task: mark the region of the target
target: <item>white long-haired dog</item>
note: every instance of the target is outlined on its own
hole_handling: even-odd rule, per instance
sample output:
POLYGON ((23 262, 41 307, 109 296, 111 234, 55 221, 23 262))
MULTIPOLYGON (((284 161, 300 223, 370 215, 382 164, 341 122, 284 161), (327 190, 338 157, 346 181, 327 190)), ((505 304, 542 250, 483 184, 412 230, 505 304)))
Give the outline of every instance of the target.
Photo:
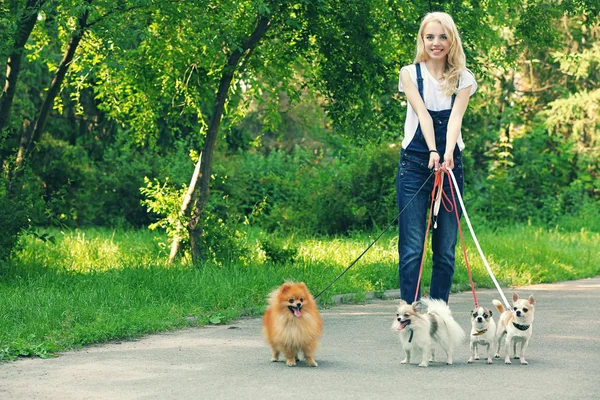
POLYGON ((451 310, 444 301, 426 298, 411 304, 401 300, 392 328, 399 333, 400 338, 406 357, 401 363, 405 364, 410 362, 414 350, 419 348, 422 352, 422 360, 419 367, 429 367, 429 361, 435 361, 435 352, 433 346, 436 342, 447 355, 446 364, 451 365, 453 361, 453 357, 455 350, 465 338, 465 333, 452 316, 451 310))

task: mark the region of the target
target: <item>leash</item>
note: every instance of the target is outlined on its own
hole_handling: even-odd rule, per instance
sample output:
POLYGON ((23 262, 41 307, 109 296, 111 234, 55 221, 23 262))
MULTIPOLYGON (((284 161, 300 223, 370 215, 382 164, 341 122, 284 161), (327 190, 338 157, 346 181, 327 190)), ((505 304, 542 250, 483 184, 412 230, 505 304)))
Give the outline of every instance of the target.
MULTIPOLYGON (((417 302, 424 265, 426 251, 427 241, 434 213, 437 215, 437 211, 439 211, 440 202, 436 199, 438 196, 441 201, 441 184, 442 180, 439 171, 436 171, 435 174, 434 185, 431 194, 431 204, 427 227, 424 241, 423 250, 420 266, 414 301, 417 302), (438 191, 435 189, 439 187, 438 191)), ((437 228, 437 217, 434 224, 437 228)))
MULTIPOLYGON (((456 190, 457 196, 467 223, 479 253, 486 268, 499 293, 501 297, 504 302, 506 308, 510 310, 511 308, 510 304, 507 299, 499 284, 484 255, 476 236, 469 218, 455 177, 451 169, 445 170, 450 174, 453 184, 456 190)), ((462 237, 462 228, 461 230, 461 239, 462 237)), ((457 219, 458 217, 458 210, 457 213, 457 219)), ((466 252, 465 254, 465 260, 466 258, 466 252)), ((464 247, 464 240, 463 245, 464 247)), ((460 228, 460 222, 459 225, 460 228)))
POLYGON ((432 171, 425 181, 404 207, 391 222, 363 252, 340 274, 326 287, 317 294, 314 298, 315 300, 319 297, 327 290, 338 280, 351 268, 360 260, 363 256, 383 235, 392 225, 396 223, 396 222, 400 216, 406 209, 435 173, 435 171, 432 171))
MULTIPOLYGON (((459 233, 460 235, 462 248, 466 266, 474 299, 475 309, 479 308, 473 280, 471 271, 466 251, 466 249, 462 227, 460 221, 460 217, 458 212, 458 208, 456 204, 456 198, 454 195, 454 190, 453 185, 450 185, 451 192, 453 204, 454 209, 457 221, 459 233)), ((457 187, 457 191, 460 196, 460 192, 457 187)), ((455 179, 453 175, 451 177, 455 179)))

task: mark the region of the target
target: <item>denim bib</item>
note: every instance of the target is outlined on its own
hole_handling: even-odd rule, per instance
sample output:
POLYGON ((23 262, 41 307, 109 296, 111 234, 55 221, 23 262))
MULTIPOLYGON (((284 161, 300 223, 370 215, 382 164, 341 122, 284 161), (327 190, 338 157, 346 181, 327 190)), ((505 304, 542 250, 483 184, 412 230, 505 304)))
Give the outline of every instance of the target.
MULTIPOLYGON (((446 146, 447 128, 449 119, 456 96, 454 93, 451 100, 451 108, 443 110, 437 111, 428 110, 433 122, 436 146, 438 152, 442 157, 445 152, 446 146)), ((413 138, 406 149, 406 153, 421 158, 425 157, 429 160, 429 149, 426 142, 419 123, 413 138)), ((424 97, 423 80, 420 64, 418 62, 416 65, 417 80, 417 84, 420 96, 425 103, 424 97)), ((461 153, 456 145, 454 153, 455 158, 461 153)))

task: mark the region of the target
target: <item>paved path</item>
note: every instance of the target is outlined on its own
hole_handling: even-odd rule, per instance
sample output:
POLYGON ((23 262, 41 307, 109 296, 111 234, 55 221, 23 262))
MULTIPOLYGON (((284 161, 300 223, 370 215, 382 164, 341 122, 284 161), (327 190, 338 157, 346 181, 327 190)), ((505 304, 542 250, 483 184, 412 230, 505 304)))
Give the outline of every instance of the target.
MULTIPOLYGON (((600 278, 548 285, 540 285, 517 289, 522 296, 533 293, 537 303, 534 335, 527 353, 528 366, 505 365, 500 359, 490 366, 481 361, 468 365, 468 342, 460 348, 452 366, 436 363, 425 369, 413 365, 400 365, 403 355, 396 335, 390 330, 397 300, 375 300, 359 305, 342 305, 323 311, 324 335, 321 347, 316 356, 319 368, 309 368, 302 360, 296 368, 289 368, 282 362, 270 363, 270 350, 262 340, 260 319, 243 319, 226 326, 200 328, 149 336, 139 340, 88 347, 79 351, 68 352, 55 359, 26 359, 0 365, 0 399, 302 399, 500 399, 505 400, 600 399, 600 278)), ((470 326, 468 313, 472 306, 471 293, 451 295, 451 304, 455 318, 466 331, 470 326)), ((478 291, 479 304, 491 306, 491 298, 500 298, 494 290, 478 291)))

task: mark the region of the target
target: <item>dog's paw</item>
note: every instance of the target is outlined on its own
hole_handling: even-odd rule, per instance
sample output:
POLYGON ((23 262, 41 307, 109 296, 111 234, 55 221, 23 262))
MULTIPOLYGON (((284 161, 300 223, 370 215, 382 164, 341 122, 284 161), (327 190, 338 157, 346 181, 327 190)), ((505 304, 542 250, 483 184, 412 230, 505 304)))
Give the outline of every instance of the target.
POLYGON ((492 358, 491 357, 487 359, 487 364, 489 365, 493 364, 492 358))
POLYGON ((296 362, 293 360, 287 360, 286 363, 287 366, 292 367, 296 366, 296 362))
POLYGON ((505 364, 512 364, 510 360, 511 359, 506 359, 505 362, 505 364))
POLYGON ((271 360, 271 362, 278 362, 279 361, 278 358, 272 357, 271 360))
POLYGON ((422 362, 417 366, 422 367, 427 367, 430 365, 426 362, 424 361, 422 362))
POLYGON ((408 362, 410 361, 406 358, 399 363, 404 364, 410 363, 408 362))
POLYGON ((528 362, 526 360, 522 359, 521 361, 521 365, 528 365, 528 362))
POLYGON ((500 358, 500 356, 497 352, 494 356, 494 358, 500 358))
POLYGON ((474 359, 476 360, 480 360, 480 358, 477 354, 477 357, 476 355, 474 359))
POLYGON ((520 359, 520 357, 516 355, 515 354, 514 359, 520 359))
POLYGON ((314 360, 310 361, 307 361, 307 364, 311 367, 317 367, 318 365, 318 363, 314 360))
POLYGON ((471 358, 473 357, 469 358, 467 362, 470 364, 473 363, 473 358, 471 358))

